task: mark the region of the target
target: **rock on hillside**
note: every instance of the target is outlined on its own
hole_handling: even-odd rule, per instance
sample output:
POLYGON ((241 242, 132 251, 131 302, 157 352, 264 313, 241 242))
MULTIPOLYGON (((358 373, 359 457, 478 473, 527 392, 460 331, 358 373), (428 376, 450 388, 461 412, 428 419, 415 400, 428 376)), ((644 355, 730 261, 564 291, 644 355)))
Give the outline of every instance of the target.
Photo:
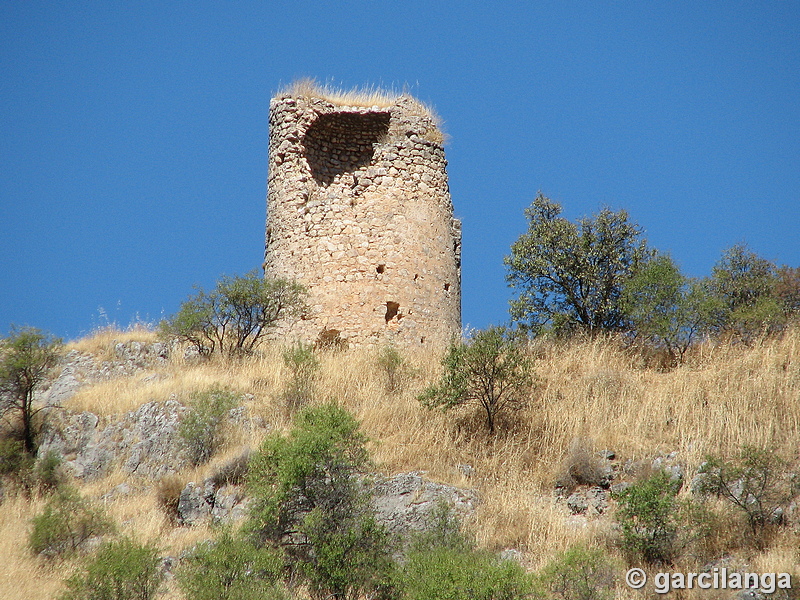
POLYGON ((102 419, 90 411, 77 414, 65 412, 51 413, 43 430, 39 453, 40 457, 52 450, 62 456, 68 472, 74 476, 86 480, 96 479, 106 474, 117 464, 126 472, 152 479, 177 471, 187 464, 177 433, 178 423, 186 408, 174 398, 163 402, 152 401, 118 418, 102 419))

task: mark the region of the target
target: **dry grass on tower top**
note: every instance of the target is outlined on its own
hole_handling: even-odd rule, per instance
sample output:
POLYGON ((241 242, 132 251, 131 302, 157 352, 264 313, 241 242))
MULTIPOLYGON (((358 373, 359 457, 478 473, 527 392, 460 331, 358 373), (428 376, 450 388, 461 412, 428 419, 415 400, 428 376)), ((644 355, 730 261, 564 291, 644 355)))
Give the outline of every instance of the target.
MULTIPOLYGON (((301 78, 279 90, 275 97, 319 98, 338 106, 351 106, 385 108, 389 108, 395 105, 402 98, 407 99, 407 105, 413 106, 414 112, 429 119, 439 131, 442 126, 442 119, 431 106, 404 92, 370 86, 346 90, 327 84, 321 84, 312 78, 301 78)), ((442 141, 447 138, 442 132, 442 141)))

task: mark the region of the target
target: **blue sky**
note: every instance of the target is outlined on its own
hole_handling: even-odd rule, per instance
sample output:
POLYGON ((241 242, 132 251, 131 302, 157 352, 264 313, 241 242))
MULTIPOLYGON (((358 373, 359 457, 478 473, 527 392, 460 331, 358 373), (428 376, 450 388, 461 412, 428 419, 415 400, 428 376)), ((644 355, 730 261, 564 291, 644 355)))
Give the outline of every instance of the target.
POLYGON ((0 335, 13 323, 34 325, 71 340, 113 320, 124 327, 136 319, 155 321, 174 312, 196 284, 211 288, 221 274, 245 273, 263 261, 269 98, 282 86, 307 75, 345 88, 370 85, 404 88, 434 106, 445 122, 451 191, 457 216, 463 220, 463 323, 478 327, 506 321, 509 295, 502 258, 526 227, 523 211, 539 190, 562 204, 569 219, 591 214, 603 206, 627 209, 654 246, 671 253, 689 276, 707 275, 723 249, 743 240, 761 255, 780 264, 800 266, 800 6, 799 2, 419 2, 193 2, 2 2, 0 10, 0 335))

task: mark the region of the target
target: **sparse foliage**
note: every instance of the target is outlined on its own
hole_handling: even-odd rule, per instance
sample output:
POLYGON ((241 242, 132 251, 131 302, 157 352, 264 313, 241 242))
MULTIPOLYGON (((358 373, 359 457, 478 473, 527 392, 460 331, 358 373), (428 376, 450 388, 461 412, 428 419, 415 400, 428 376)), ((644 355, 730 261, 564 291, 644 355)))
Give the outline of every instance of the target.
POLYGON ((783 307, 784 311, 787 315, 796 315, 800 314, 800 267, 790 267, 784 265, 777 270, 777 281, 775 291, 783 307))
POLYGON ((715 495, 725 500, 745 516, 752 539, 757 547, 763 547, 771 530, 782 522, 785 510, 800 490, 796 476, 787 476, 787 462, 771 450, 746 446, 735 459, 724 459, 717 457, 709 457, 700 470, 701 480, 699 488, 702 492, 715 495))
POLYGON ((314 351, 314 347, 299 341, 283 350, 282 357, 283 363, 288 369, 290 374, 283 392, 283 403, 288 410, 292 412, 309 404, 314 398, 316 380, 320 367, 320 363, 314 351))
POLYGON ((200 289, 183 304, 175 315, 160 324, 163 337, 176 338, 192 344, 203 355, 209 355, 216 351, 227 355, 248 354, 255 349, 267 331, 281 319, 295 316, 304 309, 306 292, 300 284, 283 279, 264 279, 255 271, 242 276, 223 276, 213 291, 209 292, 200 289))
POLYGON ((383 348, 380 352, 377 359, 379 366, 386 376, 386 391, 389 393, 396 393, 400 391, 405 383, 409 376, 410 368, 407 361, 395 347, 390 345, 383 348))
POLYGON ((650 254, 640 228, 629 220, 627 212, 604 209, 591 218, 585 217, 573 223, 561 216, 562 207, 539 193, 527 211, 528 229, 511 247, 511 253, 504 261, 508 271, 507 280, 517 293, 517 298, 510 303, 512 320, 537 332, 549 329, 557 331, 580 329, 592 332, 619 330, 627 324, 620 300, 624 284, 650 254))
POLYGON ((7 418, 11 415, 20 421, 22 428, 22 438, 24 450, 32 455, 36 450, 34 424, 34 416, 46 407, 34 408, 34 396, 49 372, 57 363, 62 341, 35 328, 23 327, 12 329, 8 338, 0 340, 0 414, 7 418))
POLYGON ((102 510, 92 505, 90 501, 84 498, 73 488, 61 488, 49 499, 41 513, 32 519, 32 528, 29 542, 31 550, 35 553, 51 557, 67 555, 76 552, 85 541, 92 537, 111 532, 113 528, 111 521, 107 519, 102 510))
POLYGON ((529 399, 533 382, 533 370, 532 361, 526 352, 525 339, 516 332, 504 327, 492 327, 485 330, 475 331, 466 342, 453 342, 442 361, 444 371, 438 383, 424 391, 419 398, 423 405, 431 409, 439 407, 446 410, 460 405, 477 404, 485 411, 488 432, 494 433, 497 416, 502 411, 521 406, 529 399))
POLYGON ((358 422, 348 413, 332 403, 307 409, 297 414, 296 424, 288 438, 275 434, 268 437, 252 460, 249 473, 249 486, 253 499, 249 527, 258 545, 281 549, 291 571, 307 584, 314 598, 330 597, 352 599, 380 585, 390 565, 385 531, 376 523, 365 486, 356 477, 369 465, 364 436, 358 432, 358 422))
POLYGON ((105 543, 98 551, 96 555, 89 559, 82 571, 67 579, 67 590, 60 596, 60 600, 150 600, 155 597, 161 581, 158 550, 153 546, 140 544, 128 538, 119 538, 105 543))
POLYGON ((206 463, 219 447, 222 441, 222 423, 226 414, 237 405, 238 397, 234 392, 219 387, 215 387, 205 392, 194 394, 190 400, 188 412, 181 419, 178 430, 179 436, 192 464, 196 466, 206 463))

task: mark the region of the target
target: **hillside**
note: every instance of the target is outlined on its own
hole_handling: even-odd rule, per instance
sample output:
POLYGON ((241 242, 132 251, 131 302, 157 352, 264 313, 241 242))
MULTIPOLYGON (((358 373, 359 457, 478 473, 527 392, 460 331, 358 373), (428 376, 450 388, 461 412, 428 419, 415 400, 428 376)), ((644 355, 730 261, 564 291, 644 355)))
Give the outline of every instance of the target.
MULTIPOLYGON (((394 392, 376 351, 319 352, 321 368, 314 382, 314 399, 336 401, 359 419, 373 461, 384 476, 420 471, 426 480, 475 491, 480 501, 470 521, 481 547, 494 551, 513 550, 527 570, 536 571, 577 542, 603 548, 617 561, 619 577, 626 571, 613 516, 616 504, 609 491, 592 480, 594 471, 604 471, 612 483, 633 482, 662 465, 684 482, 679 497, 690 498, 693 479, 707 455, 734 457, 744 445, 771 449, 788 460, 795 473, 800 445, 800 328, 749 347, 710 343, 696 347, 683 366, 665 372, 650 368, 642 356, 609 339, 534 343, 536 386, 527 408, 506 415, 495 437, 485 434, 480 415, 469 411, 433 412, 422 408, 415 397, 438 376, 439 355, 404 354, 394 392)), ((157 340, 152 332, 107 330, 69 344, 69 369, 59 368, 49 394, 63 400, 47 414, 52 424, 67 422, 71 414, 93 412, 96 431, 151 402, 185 405, 193 393, 219 386, 233 390, 241 400, 237 419, 229 422, 224 444, 207 465, 196 467, 130 472, 118 463, 93 478, 86 473, 72 481, 84 495, 101 503, 120 531, 143 541, 155 541, 162 556, 176 557, 213 533, 206 520, 187 527, 176 525, 158 499, 166 488, 183 490, 188 482, 201 483, 248 448, 255 450, 267 431, 288 431, 292 421, 285 394, 289 374, 278 347, 265 347, 258 355, 240 360, 191 358, 176 346, 152 349, 157 340)), ((78 563, 77 559, 55 562, 32 554, 26 545, 30 519, 42 509, 45 499, 35 494, 29 498, 7 485, 0 514, 0 598, 46 599, 56 596, 64 578, 78 563)), ((709 555, 758 572, 800 572, 800 517, 789 510, 781 527, 764 548, 749 547, 733 522, 721 527, 709 555)), ((675 567, 698 570, 697 559, 682 555, 675 567)), ((181 597, 170 579, 159 598, 176 599, 181 597)), ((619 584, 616 598, 642 597, 619 584)), ((710 598, 709 592, 696 590, 686 598, 710 598)))

